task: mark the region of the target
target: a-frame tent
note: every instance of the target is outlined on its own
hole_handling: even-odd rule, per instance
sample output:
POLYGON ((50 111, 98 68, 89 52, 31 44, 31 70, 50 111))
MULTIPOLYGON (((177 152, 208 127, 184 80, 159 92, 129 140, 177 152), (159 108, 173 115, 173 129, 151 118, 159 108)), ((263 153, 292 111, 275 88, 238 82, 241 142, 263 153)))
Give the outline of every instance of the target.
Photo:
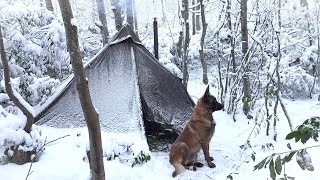
MULTIPOLYGON (((101 127, 103 131, 121 133, 134 132, 138 131, 144 134, 145 130, 150 133, 154 131, 164 131, 171 135, 175 136, 180 133, 186 122, 191 116, 194 103, 183 86, 180 79, 165 69, 151 53, 144 47, 139 39, 129 26, 124 26, 120 32, 93 58, 85 66, 91 95, 94 105, 99 113, 101 127)), ((36 124, 44 124, 49 126, 65 128, 86 126, 78 95, 76 90, 75 83, 72 75, 59 86, 53 96, 43 104, 37 108, 36 124)))

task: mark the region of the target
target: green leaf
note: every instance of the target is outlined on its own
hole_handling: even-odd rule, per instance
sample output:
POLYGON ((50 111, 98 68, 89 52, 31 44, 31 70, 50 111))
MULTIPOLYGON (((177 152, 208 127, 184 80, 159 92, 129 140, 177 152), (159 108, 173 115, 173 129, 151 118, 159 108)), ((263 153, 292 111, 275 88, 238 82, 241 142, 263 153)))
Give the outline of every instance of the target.
POLYGON ((301 139, 302 135, 300 132, 295 136, 295 142, 297 142, 301 139))
POLYGON ((254 166, 254 170, 253 170, 254 172, 257 168, 258 170, 263 168, 266 161, 268 157, 267 157, 260 162, 254 166))
POLYGON ((231 174, 230 173, 227 177, 227 179, 232 180, 233 180, 233 178, 231 174))
POLYGON ((274 180, 276 179, 276 174, 274 164, 273 157, 269 165, 270 177, 274 180))
POLYGON ((314 133, 312 137, 314 140, 314 141, 318 142, 319 135, 316 131, 316 133, 314 133))
POLYGON ((291 150, 292 150, 290 142, 289 144, 288 142, 287 147, 291 150))
POLYGON ((138 164, 142 164, 148 162, 151 158, 151 156, 149 154, 145 153, 142 151, 136 156, 138 157, 135 157, 133 162, 131 166, 132 167, 133 167, 138 164))
POLYGON ((267 143, 266 145, 270 150, 272 146, 273 150, 274 148, 274 147, 272 143, 267 143))
POLYGON ((304 126, 304 124, 309 124, 307 119, 303 124, 298 126, 297 131, 300 131, 301 132, 304 126))
POLYGON ((288 140, 295 138, 299 133, 300 135, 300 132, 298 131, 294 131, 288 134, 287 135, 285 139, 288 140))
POLYGON ((246 148, 245 147, 245 145, 240 145, 239 147, 242 149, 246 148))
POLYGON ((251 155, 251 157, 253 161, 254 162, 255 162, 255 158, 256 160, 255 155, 253 152, 251 155))
POLYGON ((280 175, 282 170, 281 157, 280 155, 276 158, 275 163, 275 169, 277 174, 280 175))
POLYGON ((247 119, 253 119, 253 116, 249 114, 247 115, 247 119))
POLYGON ((284 164, 290 162, 293 156, 297 151, 293 151, 291 152, 285 156, 282 160, 282 164, 284 164))
POLYGON ((310 139, 312 135, 312 131, 307 131, 309 132, 304 133, 301 138, 301 142, 304 144, 310 139))
POLYGON ((271 156, 266 162, 264 167, 266 168, 267 166, 273 158, 273 156, 271 156))
POLYGON ((244 104, 248 104, 250 102, 250 98, 245 96, 243 96, 242 99, 242 103, 244 104))

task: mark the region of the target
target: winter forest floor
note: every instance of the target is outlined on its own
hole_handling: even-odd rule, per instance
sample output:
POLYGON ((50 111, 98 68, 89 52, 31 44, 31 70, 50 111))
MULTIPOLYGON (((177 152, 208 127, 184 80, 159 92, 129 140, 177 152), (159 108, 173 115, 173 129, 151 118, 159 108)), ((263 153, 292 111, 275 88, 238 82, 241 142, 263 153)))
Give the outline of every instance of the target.
MULTIPOLYGON (((202 168, 198 168, 196 172, 191 171, 187 171, 176 178, 181 180, 208 179, 225 180, 230 173, 235 180, 242 179, 270 179, 268 167, 258 171, 253 171, 253 166, 272 153, 288 151, 287 144, 291 143, 292 149, 298 149, 318 144, 320 144, 311 140, 305 145, 291 141, 285 140, 285 137, 290 131, 288 123, 281 110, 279 110, 279 119, 277 127, 278 137, 278 142, 272 140, 273 130, 270 136, 265 135, 265 127, 261 125, 259 134, 252 133, 250 140, 252 148, 242 149, 239 146, 245 144, 254 127, 254 122, 248 123, 247 118, 241 114, 236 116, 237 122, 233 122, 232 116, 223 111, 213 113, 217 123, 216 132, 210 144, 210 152, 217 167, 213 169, 207 168, 202 152, 199 153, 199 161, 206 165, 202 168), (254 150, 255 154, 255 162, 250 158, 254 150), (273 145, 269 148, 265 146, 270 143, 273 145)), ((53 140, 66 135, 70 135, 46 146, 44 153, 41 157, 39 162, 33 163, 29 180, 85 180, 89 179, 89 164, 85 158, 84 137, 78 136, 80 134, 87 134, 86 128, 68 129, 59 129, 42 126, 42 131, 47 137, 47 141, 53 140)), ((106 179, 111 180, 127 180, 172 179, 171 175, 173 169, 168 160, 168 152, 151 152, 151 160, 141 166, 131 167, 131 164, 124 164, 117 160, 109 161, 105 160, 105 165, 106 179)), ((294 127, 298 126, 306 119, 320 114, 320 102, 315 98, 306 100, 284 101, 287 108, 292 119, 294 127)), ((320 176, 320 162, 319 160, 320 148, 313 148, 308 150, 313 162, 315 169, 313 172, 301 170, 296 162, 294 156, 292 162, 286 165, 285 173, 289 176, 293 177, 297 180, 306 179, 318 179, 320 176)), ((29 169, 30 163, 23 165, 7 164, 0 167, 0 179, 5 180, 20 180, 25 179, 29 169)), ((195 70, 191 72, 188 90, 191 96, 194 100, 198 99, 203 93, 206 87, 197 77, 200 77, 200 70, 195 70)), ((211 93, 216 96, 218 91, 212 88, 211 93)), ((283 177, 283 170, 281 175, 277 176, 278 179, 283 177)), ((214 77, 209 76, 209 80, 214 77)))

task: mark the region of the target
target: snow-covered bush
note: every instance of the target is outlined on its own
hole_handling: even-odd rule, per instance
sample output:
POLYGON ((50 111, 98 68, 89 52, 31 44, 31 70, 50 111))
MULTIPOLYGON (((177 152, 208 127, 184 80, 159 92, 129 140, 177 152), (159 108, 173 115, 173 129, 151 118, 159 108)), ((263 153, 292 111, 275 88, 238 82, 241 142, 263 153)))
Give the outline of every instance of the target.
POLYGON ((167 58, 159 58, 159 62, 168 70, 173 74, 178 77, 181 78, 182 78, 182 73, 180 69, 179 70, 178 66, 173 63, 173 61, 174 57, 170 54, 169 55, 168 53, 167 58), (169 57, 171 59, 166 59, 169 57))
MULTIPOLYGON (((9 5, 3 7, 0 11, 0 18, 3 30, 6 51, 10 67, 11 75, 14 79, 19 77, 16 90, 32 105, 36 105, 43 100, 54 91, 54 87, 60 83, 56 79, 62 80, 71 73, 71 67, 69 55, 67 51, 65 32, 62 21, 55 16, 52 12, 44 10, 37 6, 28 5, 25 3, 14 2, 9 5)), ((87 27, 89 28, 78 27, 79 31, 80 50, 84 61, 88 60, 98 52, 102 46, 101 36, 96 27, 87 27)))
MULTIPOLYGON (((13 87, 22 95, 22 97, 32 105, 36 105, 43 100, 53 92, 55 87, 59 84, 59 80, 70 74, 71 70, 69 56, 66 49, 66 42, 63 24, 58 21, 54 14, 48 11, 44 11, 35 6, 30 6, 19 3, 13 3, 12 5, 8 5, 0 10, 1 16, 0 16, 3 32, 6 52, 11 74, 13 87)), ((3 86, 1 92, 5 91, 3 86)))
MULTIPOLYGON (((182 60, 177 57, 177 44, 179 40, 179 29, 175 28, 175 29, 160 28, 162 29, 159 29, 159 32, 163 32, 159 34, 159 62, 168 70, 173 74, 180 78, 182 77, 181 66, 181 61, 182 60)), ((147 32, 146 35, 150 38, 146 39, 143 39, 143 42, 146 47, 150 52, 154 52, 153 45, 154 47, 153 41, 152 34, 151 32, 147 32)))
POLYGON ((315 72, 317 57, 319 56, 317 55, 318 47, 314 45, 313 46, 307 47, 303 53, 300 59, 301 59, 301 64, 302 68, 311 74, 313 74, 315 72))
MULTIPOLYGON (((38 77, 40 78, 34 77, 33 76, 32 80, 26 81, 21 82, 21 78, 19 77, 11 80, 11 84, 14 89, 29 103, 33 106, 45 101, 52 93, 54 93, 56 87, 59 85, 60 81, 56 79, 51 78, 47 76, 43 77, 38 77)), ((3 99, 1 98, 0 102, 6 103, 10 100, 5 98, 7 98, 7 96, 3 96, 3 99)), ((0 92, 5 92, 5 87, 3 81, 2 81, 1 85, 0 92)))
POLYGON ((91 59, 94 55, 98 53, 98 52, 102 47, 102 39, 100 31, 96 26, 90 26, 86 28, 82 28, 81 26, 78 26, 79 34, 79 44, 81 53, 81 57, 82 55, 84 61, 87 61, 91 59))
POLYGON ((285 94, 291 98, 306 97, 309 95, 312 85, 314 78, 303 69, 299 66, 295 67, 290 67, 283 69, 281 73, 280 74, 281 76, 282 90, 285 94))
MULTIPOLYGON (((126 133, 102 133, 102 141, 103 157, 108 161, 116 161, 129 166, 134 166, 139 164, 143 164, 151 159, 151 156, 147 153, 149 153, 149 147, 146 145, 144 140, 142 141, 139 139, 140 135, 134 133, 130 134, 126 133)), ((83 135, 80 131, 77 135, 78 147, 84 148, 85 152, 82 159, 86 162, 90 162, 90 145, 88 135, 86 131, 83 135)))
MULTIPOLYGON (((300 61, 298 64, 294 64, 291 62, 297 59, 292 54, 286 55, 284 54, 279 63, 280 82, 281 86, 281 92, 286 96, 290 98, 304 98, 309 97, 311 88, 314 82, 314 78, 307 70, 303 68, 303 66, 300 61)), ((261 73, 259 78, 261 79, 262 83, 261 87, 265 88, 270 79, 269 76, 267 79, 267 72, 270 76, 276 67, 277 57, 271 57, 267 59, 267 64, 263 69, 261 73)), ((273 78, 275 80, 274 83, 277 83, 275 74, 273 78)), ((271 84, 271 86, 277 86, 277 84, 271 84)), ((319 90, 316 86, 314 90, 319 90)))
POLYGON ((26 123, 26 118, 18 116, 8 112, 0 106, 0 156, 3 156, 0 159, 0 164, 5 164, 11 162, 18 164, 23 164, 27 162, 31 162, 35 156, 43 145, 45 140, 41 134, 41 130, 37 125, 33 125, 30 133, 25 132, 23 129, 26 123))
POLYGON ((28 87, 27 91, 30 92, 30 96, 27 99, 27 100, 31 105, 35 105, 39 103, 44 102, 47 98, 49 96, 55 91, 55 87, 60 83, 60 81, 46 76, 47 77, 39 78, 34 77, 33 83, 28 87))
POLYGON ((63 24, 59 22, 53 14, 47 11, 44 11, 34 6, 28 6, 20 3, 16 3, 13 5, 9 5, 1 9, 1 18, 4 31, 5 44, 8 60, 19 67, 24 69, 23 74, 37 76, 35 77, 40 77, 45 74, 49 74, 52 78, 62 78, 68 74, 70 71, 69 63, 70 64, 69 56, 66 50, 66 42, 63 24))

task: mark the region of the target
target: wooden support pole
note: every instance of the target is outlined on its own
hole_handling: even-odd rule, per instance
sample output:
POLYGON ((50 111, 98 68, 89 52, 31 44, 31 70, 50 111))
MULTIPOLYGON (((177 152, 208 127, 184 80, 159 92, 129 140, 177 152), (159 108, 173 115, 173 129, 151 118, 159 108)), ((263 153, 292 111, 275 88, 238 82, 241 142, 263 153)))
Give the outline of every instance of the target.
POLYGON ((155 58, 159 60, 159 56, 158 47, 159 46, 158 41, 158 27, 157 18, 154 18, 153 24, 154 32, 154 52, 155 58))

